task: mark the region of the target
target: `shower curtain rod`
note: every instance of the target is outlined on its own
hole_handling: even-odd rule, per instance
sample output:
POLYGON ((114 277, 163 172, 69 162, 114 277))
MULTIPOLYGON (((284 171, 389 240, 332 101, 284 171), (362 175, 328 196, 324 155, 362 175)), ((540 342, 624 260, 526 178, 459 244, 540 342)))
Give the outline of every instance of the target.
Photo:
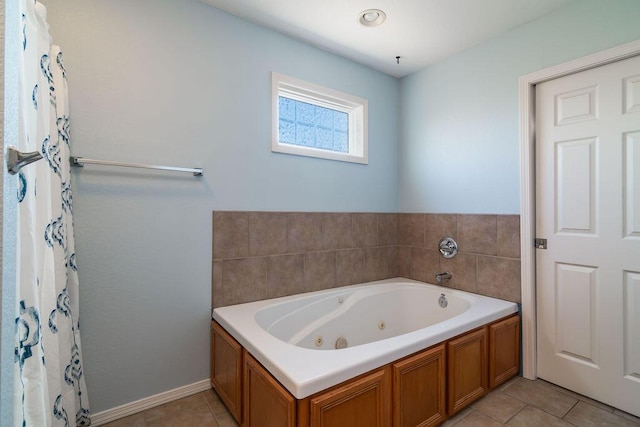
POLYGON ((194 176, 203 176, 203 168, 188 168, 167 166, 153 165, 134 163, 119 162, 102 160, 98 160, 75 156, 70 156, 71 166, 82 167, 86 164, 92 164, 112 166, 137 168, 172 171, 193 173, 194 176))

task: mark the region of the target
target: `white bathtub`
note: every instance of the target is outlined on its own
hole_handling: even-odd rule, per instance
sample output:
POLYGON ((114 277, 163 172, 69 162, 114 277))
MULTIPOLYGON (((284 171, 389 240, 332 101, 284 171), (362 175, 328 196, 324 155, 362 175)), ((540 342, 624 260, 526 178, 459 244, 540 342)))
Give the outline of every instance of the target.
POLYGON ((214 309, 212 318, 219 323, 280 381, 296 398, 301 399, 329 387, 480 326, 517 312, 517 304, 406 279, 398 278, 214 309), (346 348, 334 349, 339 338, 346 340, 346 348), (443 293, 449 304, 444 308, 440 306, 439 299, 443 293))

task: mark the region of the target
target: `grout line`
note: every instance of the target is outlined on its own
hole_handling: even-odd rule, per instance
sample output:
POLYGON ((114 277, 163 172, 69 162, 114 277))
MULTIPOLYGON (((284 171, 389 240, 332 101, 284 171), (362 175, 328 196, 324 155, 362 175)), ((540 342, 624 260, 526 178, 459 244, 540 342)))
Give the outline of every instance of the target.
MULTIPOLYGON (((513 398, 523 403, 525 405, 517 411, 502 424, 506 424, 505 425, 512 420, 521 412, 525 409, 530 406, 526 403, 516 398, 513 398)), ((511 395, 510 397, 512 397, 511 395)))
POLYGON ((578 404, 582 400, 577 399, 575 403, 571 406, 567 412, 560 417, 559 418, 564 420, 564 416, 565 418, 578 404))
POLYGON ((386 248, 396 246, 402 246, 400 245, 379 245, 375 246, 371 246, 351 247, 347 248, 327 249, 320 250, 314 251, 294 252, 288 253, 281 253, 261 255, 251 256, 236 257, 226 258, 218 258, 212 260, 214 261, 229 261, 249 259, 258 258, 266 258, 280 256, 289 256, 322 253, 335 252, 342 251, 361 250, 381 248, 386 248))

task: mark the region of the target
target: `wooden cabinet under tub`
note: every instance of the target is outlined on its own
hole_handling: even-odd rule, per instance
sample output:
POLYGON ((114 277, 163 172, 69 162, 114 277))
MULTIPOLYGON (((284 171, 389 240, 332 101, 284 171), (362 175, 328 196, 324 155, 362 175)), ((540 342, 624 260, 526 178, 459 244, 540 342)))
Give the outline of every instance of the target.
POLYGON ((388 366, 381 368, 312 396, 309 400, 309 427, 391 427, 391 402, 390 398, 391 382, 391 370, 388 366))
POLYGON ((211 330, 211 383, 213 388, 220 397, 233 417, 240 423, 241 422, 242 406, 243 350, 242 346, 217 323, 212 321, 211 330))
POLYGON ((447 382, 448 388, 448 414, 453 415, 487 393, 488 389, 488 351, 487 328, 483 327, 447 341, 448 374, 447 382))
POLYGON ((447 418, 446 409, 446 382, 445 359, 446 346, 441 344, 421 352, 393 364, 393 427, 426 427, 437 426, 447 418))
POLYGON ((518 315, 512 316, 500 321, 495 322, 488 326, 489 338, 489 389, 493 389, 514 376, 519 372, 520 357, 520 319, 518 315))
POLYGON ((244 421, 243 426, 250 427, 296 427, 296 399, 281 385, 245 350, 244 361, 244 421))
POLYGON ((486 394, 487 390, 500 384, 518 373, 519 365, 519 316, 516 314, 471 331, 302 399, 297 399, 282 386, 268 371, 215 322, 212 322, 212 384, 234 417, 246 427, 343 427, 388 427, 424 427, 437 426, 454 414, 486 394))

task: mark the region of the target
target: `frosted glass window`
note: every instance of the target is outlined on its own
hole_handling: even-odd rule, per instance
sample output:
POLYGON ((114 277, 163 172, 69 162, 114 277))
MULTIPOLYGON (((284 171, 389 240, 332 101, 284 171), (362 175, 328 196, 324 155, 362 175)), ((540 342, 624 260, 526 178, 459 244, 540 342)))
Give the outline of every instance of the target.
POLYGON ((354 96, 278 74, 272 73, 273 123, 272 152, 275 152, 367 164, 367 101, 354 96))
POLYGON ((279 142, 289 144, 310 147, 344 153, 348 153, 348 113, 327 108, 279 96, 279 142))

